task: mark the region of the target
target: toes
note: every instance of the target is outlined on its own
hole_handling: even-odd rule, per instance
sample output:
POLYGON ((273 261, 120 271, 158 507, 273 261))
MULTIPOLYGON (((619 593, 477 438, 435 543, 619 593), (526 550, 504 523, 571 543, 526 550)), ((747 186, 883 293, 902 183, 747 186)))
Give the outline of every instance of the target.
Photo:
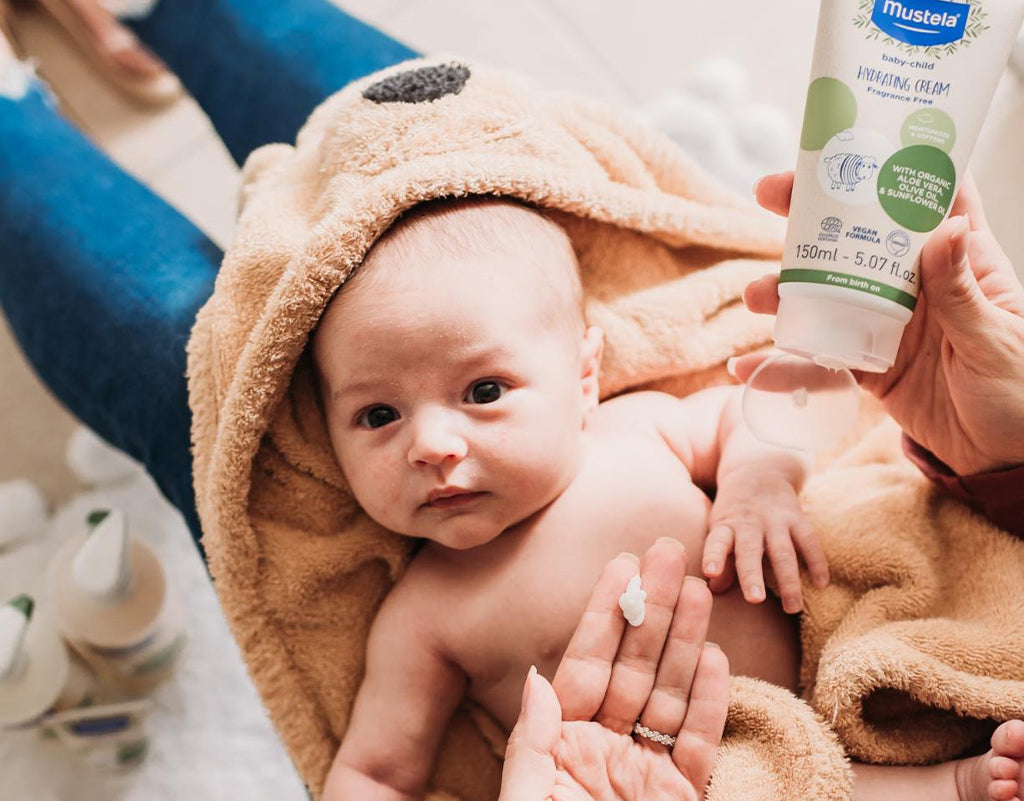
POLYGON ((995 755, 990 758, 988 766, 989 778, 995 780, 1004 779, 1002 780, 1017 779, 1020 766, 1016 760, 1008 757, 995 755))
POLYGON ((1012 720, 1003 723, 997 728, 992 737, 991 744, 995 754, 1018 759, 1024 758, 1024 721, 1018 720, 1012 720))
POLYGON ((1011 801, 1016 797, 1018 785, 1016 781, 1012 780, 994 780, 988 786, 988 796, 993 801, 1011 801))

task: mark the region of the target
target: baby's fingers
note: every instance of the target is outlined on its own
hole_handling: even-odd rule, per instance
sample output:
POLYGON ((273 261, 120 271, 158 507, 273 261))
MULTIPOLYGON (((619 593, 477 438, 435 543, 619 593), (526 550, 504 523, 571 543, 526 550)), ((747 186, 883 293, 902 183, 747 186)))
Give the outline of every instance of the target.
POLYGON ((815 587, 821 589, 829 584, 829 573, 827 561, 819 539, 814 529, 807 520, 801 520, 792 527, 791 532, 792 538, 799 550, 808 569, 809 574, 815 587))
POLYGON ((791 615, 802 610, 802 596, 797 555, 787 527, 774 527, 768 533, 766 545, 770 561, 776 577, 784 611, 791 615))
POLYGON ((735 530, 735 561, 737 574, 745 599, 753 603, 758 603, 766 599, 762 566, 762 560, 764 548, 763 535, 759 526, 748 524, 738 524, 735 530))
POLYGON ((721 575, 725 567, 727 558, 733 547, 734 535, 732 528, 727 525, 717 524, 712 527, 706 538, 702 558, 702 569, 705 575, 710 579, 721 575))
POLYGON ((713 594, 721 594, 726 592, 731 589, 736 579, 735 561, 734 557, 731 553, 726 559, 725 566, 717 576, 708 578, 708 586, 713 594))

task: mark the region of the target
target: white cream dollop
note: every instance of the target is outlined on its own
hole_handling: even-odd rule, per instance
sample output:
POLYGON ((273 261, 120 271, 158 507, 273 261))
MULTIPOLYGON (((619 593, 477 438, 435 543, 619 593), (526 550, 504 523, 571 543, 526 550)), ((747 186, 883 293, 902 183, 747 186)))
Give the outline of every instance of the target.
POLYGON ((626 591, 619 597, 619 605, 628 623, 633 626, 640 626, 645 618, 645 601, 647 594, 641 587, 641 578, 639 573, 629 581, 626 591))

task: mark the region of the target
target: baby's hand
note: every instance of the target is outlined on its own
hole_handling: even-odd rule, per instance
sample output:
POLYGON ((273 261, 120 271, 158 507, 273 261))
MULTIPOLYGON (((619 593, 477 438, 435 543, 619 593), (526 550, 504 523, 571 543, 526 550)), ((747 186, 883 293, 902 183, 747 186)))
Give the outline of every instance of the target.
POLYGON ((827 563, 816 533, 802 512, 796 490, 786 476, 773 470, 752 469, 732 472, 719 486, 710 515, 709 532, 705 542, 702 566, 713 590, 717 593, 729 588, 736 573, 744 596, 749 602, 758 603, 766 598, 761 559, 766 551, 777 580, 784 611, 794 614, 803 608, 796 548, 801 552, 815 587, 825 587, 829 581, 827 563))

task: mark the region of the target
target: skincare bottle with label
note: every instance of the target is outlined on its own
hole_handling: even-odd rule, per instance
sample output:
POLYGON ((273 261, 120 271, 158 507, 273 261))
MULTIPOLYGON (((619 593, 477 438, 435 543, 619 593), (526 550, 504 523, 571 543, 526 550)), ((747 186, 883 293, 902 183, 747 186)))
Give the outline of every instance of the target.
POLYGON ((126 517, 120 509, 94 511, 89 517, 87 531, 73 538, 60 549, 51 563, 48 577, 50 594, 54 600, 60 631, 72 646, 103 680, 130 694, 144 693, 169 677, 179 662, 188 640, 180 601, 167 582, 164 570, 151 548, 129 534, 126 517))
POLYGON ((906 324, 910 321, 921 285, 920 256, 924 243, 949 214, 983 122, 1024 17, 1024 0, 822 0, 797 162, 779 285, 780 302, 774 332, 775 344, 787 354, 764 363, 749 380, 743 406, 748 425, 763 440, 814 450, 833 443, 856 415, 856 388, 848 369, 884 373, 894 364, 906 324))
POLYGON ((96 683, 86 667, 68 653, 50 616, 37 609, 33 597, 22 594, 10 600, 0 608, 0 728, 28 728, 39 725, 47 715, 76 708, 91 703, 96 683))

